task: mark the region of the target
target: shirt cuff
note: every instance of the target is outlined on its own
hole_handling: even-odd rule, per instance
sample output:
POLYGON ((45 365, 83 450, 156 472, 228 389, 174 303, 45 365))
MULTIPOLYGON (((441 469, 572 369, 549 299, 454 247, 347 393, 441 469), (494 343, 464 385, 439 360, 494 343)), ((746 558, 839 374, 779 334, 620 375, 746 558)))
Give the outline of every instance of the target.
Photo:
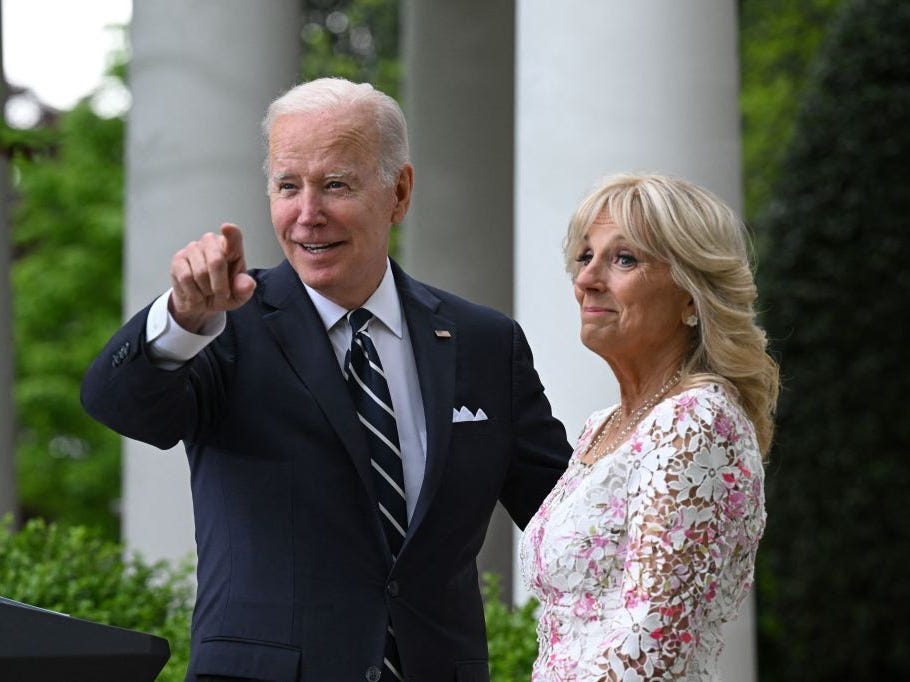
POLYGON ((146 330, 147 349, 154 364, 165 369, 175 369, 193 358, 200 352, 223 331, 226 325, 226 316, 224 312, 218 313, 204 325, 198 334, 184 330, 174 319, 167 308, 172 289, 169 289, 152 304, 147 317, 146 330))

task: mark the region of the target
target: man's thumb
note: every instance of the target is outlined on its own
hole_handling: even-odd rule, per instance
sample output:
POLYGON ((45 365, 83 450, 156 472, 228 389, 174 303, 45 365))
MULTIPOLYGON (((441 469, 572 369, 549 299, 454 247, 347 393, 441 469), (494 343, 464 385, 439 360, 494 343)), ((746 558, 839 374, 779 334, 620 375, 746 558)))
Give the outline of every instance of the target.
POLYGON ((240 305, 247 302, 251 297, 257 285, 256 281, 249 275, 243 272, 234 275, 231 281, 231 298, 240 305))

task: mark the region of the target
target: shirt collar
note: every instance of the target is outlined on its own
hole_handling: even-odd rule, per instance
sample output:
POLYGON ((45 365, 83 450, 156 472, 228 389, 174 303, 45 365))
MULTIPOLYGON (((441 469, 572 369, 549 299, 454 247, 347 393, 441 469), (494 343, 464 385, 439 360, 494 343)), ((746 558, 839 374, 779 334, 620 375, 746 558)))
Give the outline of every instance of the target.
MULTIPOLYGON (((396 336, 402 339, 402 316, 398 293, 391 268, 387 259, 385 273, 378 287, 361 307, 366 308, 396 336)), ((330 300, 313 288, 303 283, 327 331, 331 329, 342 320, 349 311, 343 307, 330 300)))

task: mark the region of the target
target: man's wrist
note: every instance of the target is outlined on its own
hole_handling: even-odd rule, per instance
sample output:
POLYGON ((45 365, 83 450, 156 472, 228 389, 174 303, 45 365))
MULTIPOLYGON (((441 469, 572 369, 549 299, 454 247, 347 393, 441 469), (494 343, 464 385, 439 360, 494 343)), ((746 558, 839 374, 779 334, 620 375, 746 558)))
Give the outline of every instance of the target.
POLYGON ((201 351, 224 330, 226 322, 226 313, 215 313, 207 318, 196 332, 187 329, 172 315, 168 307, 172 290, 168 290, 154 302, 149 311, 146 326, 146 339, 150 356, 160 365, 178 366, 190 360, 201 351))

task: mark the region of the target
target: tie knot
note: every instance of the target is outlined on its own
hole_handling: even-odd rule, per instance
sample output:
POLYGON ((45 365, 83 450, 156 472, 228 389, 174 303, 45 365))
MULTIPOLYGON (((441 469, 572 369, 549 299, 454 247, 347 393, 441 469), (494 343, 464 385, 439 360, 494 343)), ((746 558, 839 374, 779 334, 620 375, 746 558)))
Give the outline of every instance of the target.
POLYGON ((373 318, 373 314, 368 310, 364 308, 358 308, 348 313, 348 321, 354 334, 356 334, 364 329, 368 323, 373 318))

